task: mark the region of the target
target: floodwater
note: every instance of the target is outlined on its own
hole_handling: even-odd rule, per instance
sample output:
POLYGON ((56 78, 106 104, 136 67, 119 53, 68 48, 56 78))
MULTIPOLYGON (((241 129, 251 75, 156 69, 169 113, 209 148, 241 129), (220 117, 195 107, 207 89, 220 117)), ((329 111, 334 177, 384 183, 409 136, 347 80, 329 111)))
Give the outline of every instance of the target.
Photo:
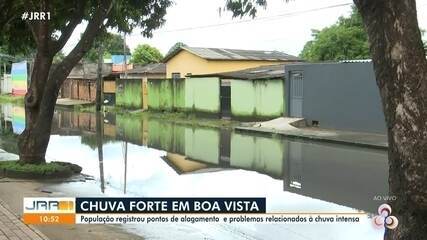
MULTIPOLYGON (((386 196, 388 191, 388 175, 387 152, 383 150, 266 136, 250 134, 226 129, 211 128, 173 123, 164 119, 132 117, 128 115, 102 114, 97 118, 96 114, 56 110, 47 157, 48 161, 57 160, 75 163, 83 167, 82 173, 92 176, 93 180, 46 185, 46 189, 59 196, 126 196, 153 197, 267 197, 267 212, 365 212, 369 213, 360 223, 306 224, 169 224, 127 225, 123 227, 148 239, 306 239, 382 239, 383 231, 374 228, 370 219, 382 202, 374 200, 375 196, 386 196)), ((19 134, 26 127, 23 107, 8 105, 1 105, 1 133, 13 132, 19 134)), ((0 141, 0 147, 9 151, 17 151, 9 141, 0 141)))

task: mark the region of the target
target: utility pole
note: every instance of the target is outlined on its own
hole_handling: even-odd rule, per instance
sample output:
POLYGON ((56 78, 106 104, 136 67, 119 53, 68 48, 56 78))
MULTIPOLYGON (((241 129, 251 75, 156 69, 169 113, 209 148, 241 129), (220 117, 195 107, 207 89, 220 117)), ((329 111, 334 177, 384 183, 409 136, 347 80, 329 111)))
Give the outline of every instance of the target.
POLYGON ((97 76, 96 89, 96 110, 98 113, 101 109, 102 101, 102 90, 103 86, 102 75, 103 55, 103 49, 102 44, 100 44, 98 50, 98 55, 99 53, 98 60, 97 76))
POLYGON ((126 33, 124 33, 123 40, 123 46, 124 62, 124 78, 127 79, 127 66, 126 61, 127 63, 126 58, 126 33))
POLYGON ((100 176, 101 192, 104 193, 105 189, 104 174, 103 155, 103 139, 104 135, 103 132, 104 132, 102 116, 100 111, 98 111, 94 114, 96 114, 96 136, 98 155, 99 164, 100 176))
POLYGON ((127 156, 128 150, 127 141, 123 142, 125 143, 122 142, 122 146, 124 149, 124 190, 123 188, 124 194, 126 194, 127 182, 127 156))

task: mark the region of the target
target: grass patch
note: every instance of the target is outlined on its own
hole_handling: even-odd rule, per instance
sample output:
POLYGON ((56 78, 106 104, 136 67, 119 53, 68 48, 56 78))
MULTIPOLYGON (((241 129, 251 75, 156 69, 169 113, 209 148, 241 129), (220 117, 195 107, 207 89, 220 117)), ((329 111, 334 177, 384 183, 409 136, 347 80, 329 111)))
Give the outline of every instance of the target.
MULTIPOLYGON (((105 112, 114 113, 127 113, 132 112, 128 109, 114 106, 102 106, 101 109, 101 111, 105 112)), ((95 113, 96 111, 96 105, 92 105, 88 106, 89 105, 75 105, 73 109, 74 111, 78 112, 95 113)))
POLYGON ((131 116, 135 116, 159 119, 176 123, 187 124, 195 126, 205 127, 222 128, 232 128, 239 125, 240 123, 239 121, 231 120, 226 120, 217 118, 213 118, 199 117, 192 113, 178 112, 162 112, 146 111, 141 112, 131 112, 131 116))
POLYGON ((72 176, 73 174, 80 173, 82 169, 77 165, 69 163, 61 162, 53 162, 41 164, 22 164, 17 161, 0 161, 0 175, 4 177, 19 178, 33 178, 37 179, 50 178, 64 178, 72 176))
POLYGON ((24 96, 15 96, 8 94, 1 94, 0 97, 0 103, 10 103, 23 105, 24 103, 24 96))

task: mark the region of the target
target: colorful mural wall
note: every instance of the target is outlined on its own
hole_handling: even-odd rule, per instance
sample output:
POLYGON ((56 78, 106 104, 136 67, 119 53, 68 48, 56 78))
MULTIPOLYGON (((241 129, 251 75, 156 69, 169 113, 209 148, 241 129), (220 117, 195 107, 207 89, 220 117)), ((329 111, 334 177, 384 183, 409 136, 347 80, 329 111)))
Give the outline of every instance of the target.
POLYGON ((13 132, 16 134, 20 134, 24 131, 26 123, 25 118, 25 109, 22 107, 17 106, 13 106, 13 113, 12 118, 13 128, 13 132))
POLYGON ((26 94, 27 88, 27 79, 28 77, 27 64, 26 60, 18 63, 12 63, 11 75, 12 81, 12 94, 14 95, 18 95, 22 96, 26 94))
POLYGON ((25 127, 25 109, 22 107, 18 106, 14 106, 11 104, 2 104, 0 107, 0 117, 1 119, 11 123, 13 133, 17 134, 21 134, 24 131, 25 127))

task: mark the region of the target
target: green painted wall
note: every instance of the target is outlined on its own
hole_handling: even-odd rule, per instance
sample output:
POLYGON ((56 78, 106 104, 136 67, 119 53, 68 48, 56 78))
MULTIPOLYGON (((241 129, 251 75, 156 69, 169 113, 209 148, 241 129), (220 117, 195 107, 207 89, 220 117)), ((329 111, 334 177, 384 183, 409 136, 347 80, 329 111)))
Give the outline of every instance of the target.
POLYGON ((185 79, 178 79, 173 81, 175 81, 174 104, 174 109, 176 109, 178 111, 184 111, 185 109, 185 79))
POLYGON ((117 79, 116 82, 116 106, 118 106, 126 108, 137 109, 142 108, 142 80, 140 79, 117 79))
POLYGON ((148 108, 152 110, 165 111, 171 111, 173 107, 173 94, 172 81, 169 79, 148 79, 148 108))
POLYGON ((187 111, 197 112, 212 113, 216 114, 220 112, 219 91, 219 85, 220 83, 219 78, 215 77, 205 78, 198 78, 187 78, 185 85, 185 107, 187 111))
POLYGON ((190 158, 208 163, 218 164, 219 160, 219 151, 220 135, 218 129, 208 128, 185 128, 185 155, 190 158))
POLYGON ((272 118, 283 116, 285 103, 284 96, 284 82, 280 79, 276 79, 274 80, 231 80, 231 106, 232 116, 236 118, 245 118, 249 119, 252 118, 256 119, 257 118, 263 119, 272 118))
POLYGON ((171 80, 173 79, 148 79, 148 108, 154 110, 162 111, 183 110, 185 105, 185 79, 171 80))
POLYGON ((238 167, 247 169, 251 169, 277 177, 283 177, 283 166, 285 143, 278 139, 252 136, 233 133, 231 136, 231 144, 230 165, 233 167, 238 167))

